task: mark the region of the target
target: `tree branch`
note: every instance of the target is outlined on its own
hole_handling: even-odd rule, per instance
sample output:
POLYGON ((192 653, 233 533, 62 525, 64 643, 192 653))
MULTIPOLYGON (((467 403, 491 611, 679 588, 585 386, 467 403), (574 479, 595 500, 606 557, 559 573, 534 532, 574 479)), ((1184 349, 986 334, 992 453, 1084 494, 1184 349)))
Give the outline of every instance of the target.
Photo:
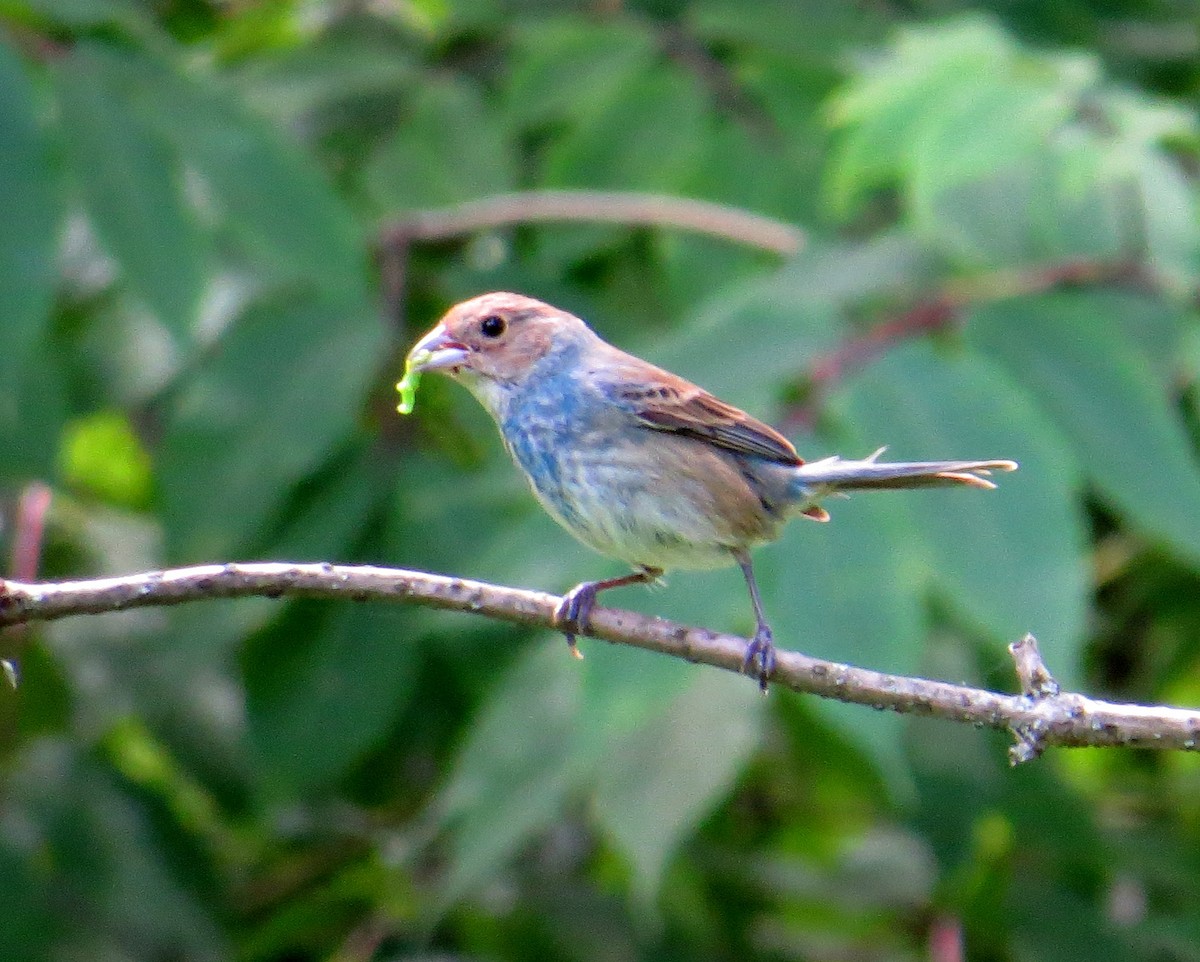
POLYGON ((444 208, 410 211, 381 230, 380 241, 386 247, 420 241, 445 240, 486 229, 532 222, 597 222, 672 228, 701 233, 786 256, 793 256, 804 245, 805 235, 795 225, 726 205, 682 197, 634 192, 607 192, 587 190, 538 190, 487 197, 444 208))
MULTIPOLYGON (((9 571, 16 580, 32 580, 37 578, 45 531, 45 523, 53 496, 51 487, 36 480, 25 487, 18 501, 14 519, 9 571)), ((11 687, 16 687, 19 674, 18 657, 25 640, 24 624, 5 632, 0 627, 0 651, 5 656, 0 658, 0 672, 11 687)))
POLYGON ((636 192, 581 190, 536 190, 496 195, 442 208, 409 211, 383 226, 378 235, 377 252, 382 279, 384 312, 390 324, 402 333, 404 326, 404 301, 409 259, 413 243, 444 241, 488 229, 538 222, 592 222, 677 229, 704 234, 790 258, 805 245, 806 234, 794 225, 728 205, 676 196, 636 192))
POLYGON ((1109 260, 1078 259, 1018 269, 1002 270, 954 282, 912 306, 881 321, 848 338, 835 349, 813 360, 808 371, 809 396, 788 413, 788 421, 811 426, 823 396, 850 372, 861 368, 905 340, 938 332, 957 324, 970 309, 986 303, 1051 291, 1059 288, 1110 283, 1135 284, 1153 288, 1157 282, 1144 264, 1134 260, 1109 260))
MULTIPOLYGON (((887 674, 813 658, 796 652, 780 651, 774 683, 796 691, 878 708, 1009 730, 1018 741, 1009 754, 1014 764, 1032 759, 1048 746, 1122 746, 1195 750, 1200 742, 1200 710, 1112 703, 1060 691, 1046 670, 1030 637, 1012 646, 1026 694, 1012 695, 931 680, 887 674)), ((329 564, 233 563, 151 572, 111 578, 55 583, 0 582, 0 626, 203 600, 258 595, 403 602, 472 613, 529 626, 551 628, 559 599, 553 595, 414 571, 366 566, 337 566, 329 564)), ((746 641, 742 638, 619 610, 596 608, 586 635, 736 672, 741 670, 746 641)))

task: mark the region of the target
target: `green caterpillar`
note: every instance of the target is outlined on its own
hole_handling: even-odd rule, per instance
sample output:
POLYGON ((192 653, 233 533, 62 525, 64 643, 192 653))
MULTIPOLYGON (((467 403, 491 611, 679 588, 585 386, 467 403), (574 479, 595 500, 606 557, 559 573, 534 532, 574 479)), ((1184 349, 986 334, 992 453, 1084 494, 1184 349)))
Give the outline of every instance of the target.
POLYGON ((396 388, 400 395, 400 401, 397 407, 398 412, 403 415, 411 414, 415 405, 415 396, 421 372, 415 368, 429 359, 429 352, 421 351, 411 355, 406 359, 404 375, 400 381, 396 384, 396 388))

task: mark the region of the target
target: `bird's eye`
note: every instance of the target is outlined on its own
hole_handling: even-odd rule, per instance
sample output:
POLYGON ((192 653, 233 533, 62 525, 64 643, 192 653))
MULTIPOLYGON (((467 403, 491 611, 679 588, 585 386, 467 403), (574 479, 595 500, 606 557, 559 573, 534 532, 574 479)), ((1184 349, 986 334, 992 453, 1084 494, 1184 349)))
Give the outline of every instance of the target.
POLYGON ((485 337, 492 338, 496 338, 500 336, 504 333, 506 327, 506 323, 504 319, 497 315, 488 315, 481 320, 480 325, 481 332, 485 337))

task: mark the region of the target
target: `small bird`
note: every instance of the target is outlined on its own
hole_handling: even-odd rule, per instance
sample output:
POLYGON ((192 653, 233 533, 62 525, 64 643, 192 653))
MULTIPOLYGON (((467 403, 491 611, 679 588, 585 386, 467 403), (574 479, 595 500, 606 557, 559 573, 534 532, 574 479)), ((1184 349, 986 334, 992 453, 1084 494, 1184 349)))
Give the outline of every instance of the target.
POLYGON ((776 665, 774 644, 752 568, 750 549, 777 538, 784 524, 795 515, 827 522, 821 500, 843 491, 964 485, 993 488, 985 474, 1016 469, 1014 461, 879 462, 883 448, 861 461, 831 457, 805 464, 789 441, 772 428, 682 378, 607 344, 577 316, 526 296, 496 291, 457 304, 413 348, 408 358, 413 371, 442 371, 465 386, 494 418, 507 449, 548 514, 586 546, 631 565, 632 574, 577 585, 563 597, 555 618, 577 657, 576 635, 584 631, 599 592, 624 585, 652 582, 670 568, 701 569, 737 564, 746 578, 757 628, 746 649, 743 671, 756 677, 764 692, 776 665))

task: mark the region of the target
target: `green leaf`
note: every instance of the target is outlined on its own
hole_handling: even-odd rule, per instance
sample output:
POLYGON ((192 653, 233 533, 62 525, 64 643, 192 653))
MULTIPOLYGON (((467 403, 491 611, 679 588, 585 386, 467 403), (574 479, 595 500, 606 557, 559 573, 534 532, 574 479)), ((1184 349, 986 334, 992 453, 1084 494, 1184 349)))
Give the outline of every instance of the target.
POLYGON ((110 23, 115 19, 133 12, 137 7, 129 0, 22 0, 21 5, 29 11, 51 18, 57 23, 74 28, 92 28, 110 23))
MULTIPOLYGON (((42 22, 75 31, 81 34, 101 28, 116 28, 131 37, 147 43, 161 43, 165 36, 148 18, 145 6, 133 0, 17 0, 18 15, 23 16, 29 13, 42 22)), ((6 7, 15 6, 9 2, 6 7)))
MULTIPOLYGON (((924 642, 923 596, 929 584, 923 547, 910 529, 908 516, 883 499, 865 496, 842 503, 830 502, 831 523, 818 525, 798 518, 776 544, 762 549, 754 556, 765 603, 779 646, 880 671, 917 674, 924 642)), ((901 740, 904 730, 902 717, 825 699, 813 699, 809 707, 824 716, 879 770, 896 798, 909 792, 909 778, 901 740)), ((829 453, 812 442, 805 446, 815 459, 829 453)))
MULTIPOLYGON (((471 727, 444 788, 426 816, 448 836, 452 858, 438 898, 439 912, 500 872, 532 837, 557 822, 568 800, 614 768, 624 769, 624 741, 653 726, 665 734, 690 723, 672 708, 669 720, 662 715, 665 703, 674 704, 673 694, 689 690, 703 672, 678 661, 623 647, 583 643, 586 656, 582 663, 569 657, 560 636, 542 634, 539 643, 521 653, 492 690, 471 727)), ((718 699, 727 707, 740 706, 736 719, 727 713, 712 722, 727 727, 717 741, 731 748, 727 767, 700 754, 678 758, 673 771, 694 783, 706 781, 718 792, 716 769, 728 774, 742 762, 761 701, 753 684, 741 677, 726 680, 743 694, 718 699)), ((685 804, 676 831, 687 831, 691 809, 685 804)), ((615 817, 623 830, 636 831, 620 811, 615 817)))
MULTIPOLYGON (((1103 945, 1105 962, 1138 962, 1147 958, 1148 940, 1145 933, 1113 923, 1110 908, 1094 896, 1088 898, 1044 869, 1040 872, 1031 872, 1021 885, 1009 887, 1003 910, 1012 921, 1014 940, 1026 948, 1022 955, 1031 962, 1093 962, 1097 956, 1097 945, 1103 945)), ((1080 820, 1089 816, 1080 811, 1080 820)))
POLYGON ((149 124, 173 145, 185 163, 203 182, 203 200, 213 208, 206 212, 215 217, 256 256, 282 274, 281 281, 301 281, 319 289, 323 297, 344 300, 351 309, 371 303, 367 287, 366 260, 362 236, 352 216, 317 166, 293 143, 281 136, 265 118, 256 115, 238 103, 232 90, 207 77, 195 81, 147 58, 128 55, 119 59, 109 55, 107 68, 117 75, 149 124))
POLYGON ((1155 274, 1168 280, 1179 289, 1186 290, 1200 267, 1200 220, 1197 215, 1197 200, 1193 185, 1174 160, 1158 152, 1145 156, 1130 180, 1121 185, 1133 197, 1126 197, 1130 206, 1140 201, 1146 258, 1155 274))
POLYGON ((843 213, 855 207, 870 190, 895 183, 907 191, 919 223, 927 220, 941 193, 1025 167, 1032 159, 1055 149, 1062 128, 1074 117, 1082 90, 1095 82, 1096 66, 1090 58, 1038 55, 1022 50, 995 23, 975 16, 905 31, 873 69, 857 77, 835 100, 832 119, 847 130, 831 170, 830 189, 835 208, 843 213))
POLYGON ((77 46, 63 61, 56 75, 63 133, 90 220, 103 245, 117 261, 129 283, 177 337, 183 338, 191 327, 203 285, 206 266, 202 238, 184 197, 182 161, 158 131, 144 121, 123 90, 123 75, 114 58, 87 44, 77 46))
MULTIPOLYGON (((28 814, 26 828, 37 847, 23 844, 31 871, 3 879, 18 884, 26 880, 36 886, 31 894, 20 888, 13 894, 30 906, 34 919, 45 918, 35 900, 44 891, 55 917, 51 930, 56 936, 51 958, 69 943, 93 958, 127 955, 134 943, 154 955, 176 951, 195 959, 219 959, 229 954, 229 940, 217 922, 218 913, 207 897, 213 878, 210 856, 158 801, 114 771, 100 752, 66 738, 40 738, 5 782, 10 805, 19 804, 28 814), (71 890, 78 900, 73 911, 55 903, 57 895, 71 890), (87 905, 87 919, 81 917, 80 905, 87 905), (54 870, 40 870, 47 861, 54 870)), ((18 932, 25 926, 5 911, 5 925, 18 932)), ((34 937, 28 946, 36 953, 39 939, 34 937)), ((23 949, 9 958, 30 958, 23 949)), ((7 948, 8 941, 0 937, 0 946, 7 948)))
POLYGON ((655 42, 649 28, 628 22, 587 23, 576 19, 552 18, 527 24, 518 30, 514 41, 517 52, 504 92, 504 99, 514 126, 540 125, 559 120, 584 121, 602 108, 637 75, 647 68, 655 59, 655 42))
POLYGON ((37 860, 28 857, 15 839, 7 838, 0 845, 0 883, 10 895, 4 910, 4 921, 0 928, 0 951, 4 958, 19 958, 34 962, 51 959, 55 941, 61 936, 60 927, 52 910, 54 884, 48 866, 39 866, 37 860))
POLYGON ((0 357, 0 405, 12 402, 4 399, 22 367, 31 361, 31 353, 47 329, 55 289, 56 275, 55 255, 60 214, 57 177, 51 165, 47 139, 40 127, 32 86, 18 58, 5 43, 0 43, 0 196, 5 197, 3 222, 0 228, 0 304, 4 305, 5 345, 0 357))
POLYGON ((357 439, 350 452, 333 457, 329 464, 323 466, 318 476, 301 485, 294 500, 284 509, 285 520, 279 531, 273 533, 268 544, 271 557, 317 561, 346 557, 356 549, 376 510, 392 489, 390 466, 381 462, 370 438, 365 436, 357 439))
MULTIPOLYGON (((555 129, 543 151, 536 186, 549 188, 632 190, 678 194, 685 193, 701 169, 703 155, 701 147, 708 121, 704 93, 693 75, 660 63, 627 78, 613 96, 555 129)), ((618 227, 596 224, 566 224, 541 226, 536 236, 538 257, 549 273, 560 273, 573 264, 625 239, 628 232, 618 227)))
POLYGON ((381 146, 366 174, 380 209, 390 211, 407 208, 444 205, 511 189, 515 182, 515 154, 503 128, 498 123, 476 87, 459 80, 426 83, 418 92, 410 113, 391 140, 381 146))
POLYGON ((49 478, 55 475, 60 434, 64 428, 69 412, 69 380, 63 366, 63 358, 49 345, 33 350, 13 378, 4 380, 0 389, 0 478, 19 482, 34 477, 49 478))
MULTIPOLYGON (((458 569, 465 576, 551 590, 564 590, 594 567, 606 562, 577 542, 538 505, 523 477, 501 447, 489 418, 479 426, 494 446, 492 458, 482 467, 469 468, 415 453, 399 466, 396 478, 396 532, 390 540, 405 547, 405 562, 436 570, 458 569), (471 544, 468 558, 463 556, 462 545, 471 544), (454 490, 454 498, 446 498, 446 491, 454 490)), ((465 398, 463 404, 476 405, 474 398, 465 398)))
POLYGON ((325 296, 360 305, 369 303, 366 286, 366 260, 361 235, 349 213, 313 163, 261 121, 215 95, 199 89, 184 91, 177 91, 174 132, 190 162, 194 163, 212 192, 232 233, 246 240, 252 251, 278 266, 289 276, 317 286, 325 296))
POLYGON ((262 781, 274 792, 287 796, 294 792, 327 786, 338 779, 393 728, 398 713, 413 694, 420 657, 407 612, 380 605, 342 605, 333 610, 324 602, 300 602, 253 642, 246 663, 248 737, 261 766, 262 781))
MULTIPOLYGON (((415 60, 420 48, 416 38, 375 17, 350 15, 334 19, 313 40, 259 57, 247 57, 237 64, 236 76, 250 103, 289 126, 332 123, 351 129, 365 126, 354 108, 371 99, 386 102, 420 86, 425 78, 417 72, 415 60)), ((293 10, 286 14, 294 19, 298 14, 293 10)), ((289 23, 283 29, 295 29, 289 23)))
POLYGON ((753 53, 764 51, 783 56, 808 66, 834 61, 841 50, 876 41, 888 27, 883 12, 877 9, 825 3, 821 0, 758 0, 750 7, 742 0, 702 0, 686 5, 688 26, 708 44, 741 48, 738 52, 753 53))
POLYGON ((977 181, 937 190, 915 213, 917 225, 927 243, 958 261, 977 266, 1026 265, 1031 262, 1075 258, 1114 259, 1128 252, 1131 219, 1136 217, 1132 194, 1113 185, 1093 182, 1073 183, 1078 178, 1071 168, 1097 155, 1093 144, 1075 143, 1032 157, 1024 166, 977 181))
POLYGON ((882 444, 890 445, 886 457, 897 460, 973 459, 1011 458, 1021 464, 1019 472, 995 476, 997 490, 952 489, 870 494, 888 503, 889 510, 903 513, 925 556, 930 579, 969 622, 1008 642, 1030 631, 1037 635, 1061 679, 1069 685, 1084 636, 1087 605, 1086 530, 1075 496, 1079 471, 1059 436, 1025 394, 1000 369, 968 350, 938 354, 929 342, 913 342, 889 352, 843 388, 833 403, 861 449, 847 453, 861 455, 882 444))
POLYGON ((379 318, 371 311, 349 309, 342 303, 307 298, 255 306, 237 321, 182 388, 168 412, 159 457, 168 553, 175 560, 226 558, 268 534, 268 522, 296 484, 349 439, 376 367, 383 335, 379 318))
POLYGON ((428 813, 434 825, 449 832, 449 866, 439 891, 438 912, 465 896, 507 864, 524 843, 553 823, 570 792, 578 786, 584 761, 573 750, 581 696, 581 674, 559 645, 539 644, 525 649, 494 687, 472 725, 444 787, 428 813))
POLYGON ((912 186, 916 207, 942 189, 985 176, 1025 162, 1034 154, 1044 149, 1051 133, 1071 115, 1074 105, 1071 91, 1039 85, 998 85, 993 77, 979 76, 957 86, 952 95, 938 104, 914 133, 911 158, 912 186))
POLYGON ((739 74, 739 82, 765 113, 753 127, 737 116, 722 124, 702 141, 711 154, 701 168, 701 185, 714 180, 718 189, 710 194, 714 198, 815 228, 825 213, 822 192, 833 134, 824 114, 824 105, 844 76, 832 67, 816 73, 811 62, 756 54, 739 74), (745 176, 746 169, 757 170, 753 179, 745 176))
POLYGON ((655 716, 641 721, 634 732, 613 746, 606 764, 601 766, 595 793, 595 811, 602 826, 607 830, 632 866, 634 895, 648 905, 656 894, 669 858, 730 787, 758 743, 762 699, 748 679, 710 670, 692 670, 688 687, 655 716))
MULTIPOLYGON (((1031 84, 998 84, 994 77, 982 76, 958 85, 922 119, 912 139, 907 185, 915 229, 945 244, 945 227, 938 214, 948 202, 942 198, 948 192, 960 199, 981 182, 999 178, 1007 185, 1009 171, 1024 172, 1042 160, 1054 131, 1075 109, 1074 91, 1031 84)), ((1005 214, 1011 218, 1013 197, 1005 207, 1005 214)), ((990 197, 994 203, 1004 203, 999 196, 990 197)))
POLYGON ((784 379, 802 373, 805 360, 835 343, 839 326, 836 315, 828 303, 815 302, 798 311, 789 297, 791 285, 781 277, 744 283, 700 308, 695 319, 671 337, 647 351, 650 360, 685 377, 727 401, 767 421, 777 407, 784 379))
POLYGON ((101 411, 72 422, 65 433, 60 459, 63 476, 68 483, 84 489, 110 503, 136 507, 144 505, 149 495, 152 481, 150 459, 125 416, 116 411, 101 411))
POLYGON ((1006 366, 1014 379, 1022 382, 1057 423, 1066 442, 1103 496, 1144 534, 1168 547, 1192 565, 1200 564, 1200 466, 1180 416, 1155 374, 1156 367, 1124 329, 1146 305, 1141 299, 1096 292, 1050 294, 991 305, 975 311, 967 330, 970 341, 1006 366), (1114 315, 1126 318, 1114 324, 1114 315))
POLYGON ((772 274, 749 279, 728 289, 701 306, 677 333, 643 351, 650 360, 689 379, 761 419, 770 420, 786 385, 804 377, 811 362, 837 347, 844 334, 843 316, 848 307, 868 302, 899 285, 932 275, 927 252, 902 235, 890 235, 857 245, 830 244, 816 240, 772 274))
POLYGON ((835 210, 843 214, 859 204, 866 193, 888 183, 906 171, 914 135, 930 112, 972 77, 1006 75, 1015 55, 1010 42, 993 24, 980 18, 965 18, 959 22, 902 31, 890 50, 867 70, 857 74, 831 104, 831 118, 835 126, 846 130, 830 165, 830 194, 835 210))
POLYGON ((544 186, 678 191, 689 178, 700 155, 698 145, 703 138, 705 119, 703 94, 694 77, 682 71, 656 67, 631 78, 602 109, 584 117, 546 149, 542 181, 544 186))
POLYGON ((1136 129, 1099 130, 1069 118, 1079 94, 1069 83, 1059 87, 1031 88, 1023 95, 1009 87, 998 88, 982 82, 982 90, 961 98, 962 115, 924 120, 926 129, 939 124, 940 137, 917 139, 908 185, 915 225, 930 241, 953 255, 984 263, 1008 263, 1070 257, 1121 258, 1136 249, 1164 280, 1177 284, 1195 267, 1200 240, 1193 200, 1177 159, 1136 129), (995 113, 1013 115, 1007 124, 1000 115, 990 118, 990 129, 976 129, 986 122, 989 99, 995 113))

